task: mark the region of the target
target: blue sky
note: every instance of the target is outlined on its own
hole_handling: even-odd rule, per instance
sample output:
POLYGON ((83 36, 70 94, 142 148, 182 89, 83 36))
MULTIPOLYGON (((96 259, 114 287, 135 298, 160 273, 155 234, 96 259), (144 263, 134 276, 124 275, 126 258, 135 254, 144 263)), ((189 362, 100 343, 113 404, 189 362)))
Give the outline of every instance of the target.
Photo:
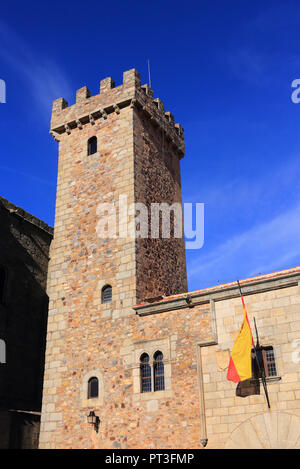
POLYGON ((0 194, 53 226, 54 220, 57 162, 57 144, 49 135, 49 124, 52 100, 63 95, 71 105, 75 100, 75 90, 87 84, 93 94, 98 93, 100 79, 110 76, 120 85, 123 71, 134 67, 141 73, 143 83, 148 82, 147 59, 151 64, 151 79, 155 97, 159 97, 185 129, 186 155, 182 162, 183 202, 205 203, 205 243, 201 250, 187 250, 189 291, 238 279, 292 267, 300 264, 300 186, 299 145, 300 106, 291 102, 292 81, 300 77, 300 5, 298 1, 224 0, 195 1, 111 2, 90 1, 86 5, 74 0, 43 2, 7 2, 1 5, 0 28, 0 78, 6 81, 8 102, 0 105, 0 194))

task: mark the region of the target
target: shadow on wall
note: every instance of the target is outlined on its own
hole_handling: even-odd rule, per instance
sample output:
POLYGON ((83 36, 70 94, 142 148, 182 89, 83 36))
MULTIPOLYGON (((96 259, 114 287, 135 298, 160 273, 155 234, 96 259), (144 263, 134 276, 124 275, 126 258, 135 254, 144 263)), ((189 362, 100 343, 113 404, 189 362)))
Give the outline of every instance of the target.
POLYGON ((48 307, 48 298, 46 294, 46 282, 48 263, 48 254, 52 235, 7 208, 0 199, 0 265, 4 266, 6 274, 0 302, 0 363, 0 410, 6 410, 11 409, 20 411, 41 412, 42 387, 48 307))

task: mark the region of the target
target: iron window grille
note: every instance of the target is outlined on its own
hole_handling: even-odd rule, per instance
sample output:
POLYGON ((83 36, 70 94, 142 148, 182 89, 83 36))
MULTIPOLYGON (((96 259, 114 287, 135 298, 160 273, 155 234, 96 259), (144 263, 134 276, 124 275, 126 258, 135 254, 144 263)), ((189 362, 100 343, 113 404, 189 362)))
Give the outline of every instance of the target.
POLYGON ((275 376, 277 376, 277 371, 276 367, 275 358, 273 347, 264 347, 262 351, 264 367, 265 367, 265 373, 266 377, 275 376))
POLYGON ((112 301, 112 287, 109 285, 107 285, 102 288, 102 303, 108 303, 112 301))
MULTIPOLYGON (((277 376, 277 371, 275 357, 274 350, 272 346, 261 346, 256 349, 256 353, 259 364, 260 369, 261 373, 263 370, 266 378, 273 377, 277 376)), ((252 351, 252 362, 253 378, 258 379, 262 377, 257 364, 255 354, 253 349, 252 351)))
POLYGON ((153 366, 154 372, 154 391, 157 391, 164 390, 165 386, 164 379, 164 369, 163 356, 162 352, 158 351, 154 354, 154 362, 153 366))
POLYGON ((252 368, 252 377, 246 380, 239 382, 236 389, 236 395, 240 397, 244 397, 252 395, 260 395, 260 383, 263 377, 268 381, 277 381, 281 379, 281 377, 277 375, 277 371, 274 351, 272 346, 257 346, 256 348, 251 350, 252 368))
POLYGON ((141 386, 141 391, 142 393, 147 392, 151 392, 152 388, 151 383, 151 367, 149 363, 149 355, 145 353, 140 357, 140 366, 141 386))

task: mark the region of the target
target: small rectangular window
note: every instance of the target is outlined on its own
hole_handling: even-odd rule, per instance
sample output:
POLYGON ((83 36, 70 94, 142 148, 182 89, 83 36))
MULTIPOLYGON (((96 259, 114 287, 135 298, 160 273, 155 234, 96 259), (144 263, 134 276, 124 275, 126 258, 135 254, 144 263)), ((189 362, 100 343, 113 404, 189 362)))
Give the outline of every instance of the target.
POLYGON ((275 357, 273 347, 264 347, 262 351, 264 367, 265 369, 265 373, 266 377, 273 376, 277 376, 277 372, 276 368, 275 357))
POLYGON ((265 377, 277 376, 277 372, 275 359, 274 350, 272 346, 261 346, 256 349, 256 357, 253 349, 252 354, 252 358, 253 378, 257 379, 262 377, 262 372, 264 372, 265 377), (259 365, 257 363, 257 359, 258 361, 259 365))

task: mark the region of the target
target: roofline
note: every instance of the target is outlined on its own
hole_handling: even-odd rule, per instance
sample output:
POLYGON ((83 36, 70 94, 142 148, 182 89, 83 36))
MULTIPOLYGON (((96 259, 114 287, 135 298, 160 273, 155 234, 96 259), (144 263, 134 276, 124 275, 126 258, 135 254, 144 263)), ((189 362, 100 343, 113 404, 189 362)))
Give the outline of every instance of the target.
MULTIPOLYGON (((162 298, 160 301, 148 302, 138 304, 133 307, 137 314, 141 316, 169 311, 177 309, 187 308, 191 308, 197 305, 209 303, 211 300, 216 301, 220 301, 240 296, 239 289, 236 281, 203 289, 162 298)), ((244 296, 252 294, 293 286, 297 286, 300 281, 300 265, 293 268, 245 279, 239 281, 244 296)))
POLYGON ((0 196, 0 205, 1 205, 12 215, 18 216, 20 217, 27 222, 32 224, 36 226, 38 228, 44 231, 52 237, 53 237, 54 229, 51 227, 46 223, 28 212, 21 208, 15 205, 6 199, 0 196))

